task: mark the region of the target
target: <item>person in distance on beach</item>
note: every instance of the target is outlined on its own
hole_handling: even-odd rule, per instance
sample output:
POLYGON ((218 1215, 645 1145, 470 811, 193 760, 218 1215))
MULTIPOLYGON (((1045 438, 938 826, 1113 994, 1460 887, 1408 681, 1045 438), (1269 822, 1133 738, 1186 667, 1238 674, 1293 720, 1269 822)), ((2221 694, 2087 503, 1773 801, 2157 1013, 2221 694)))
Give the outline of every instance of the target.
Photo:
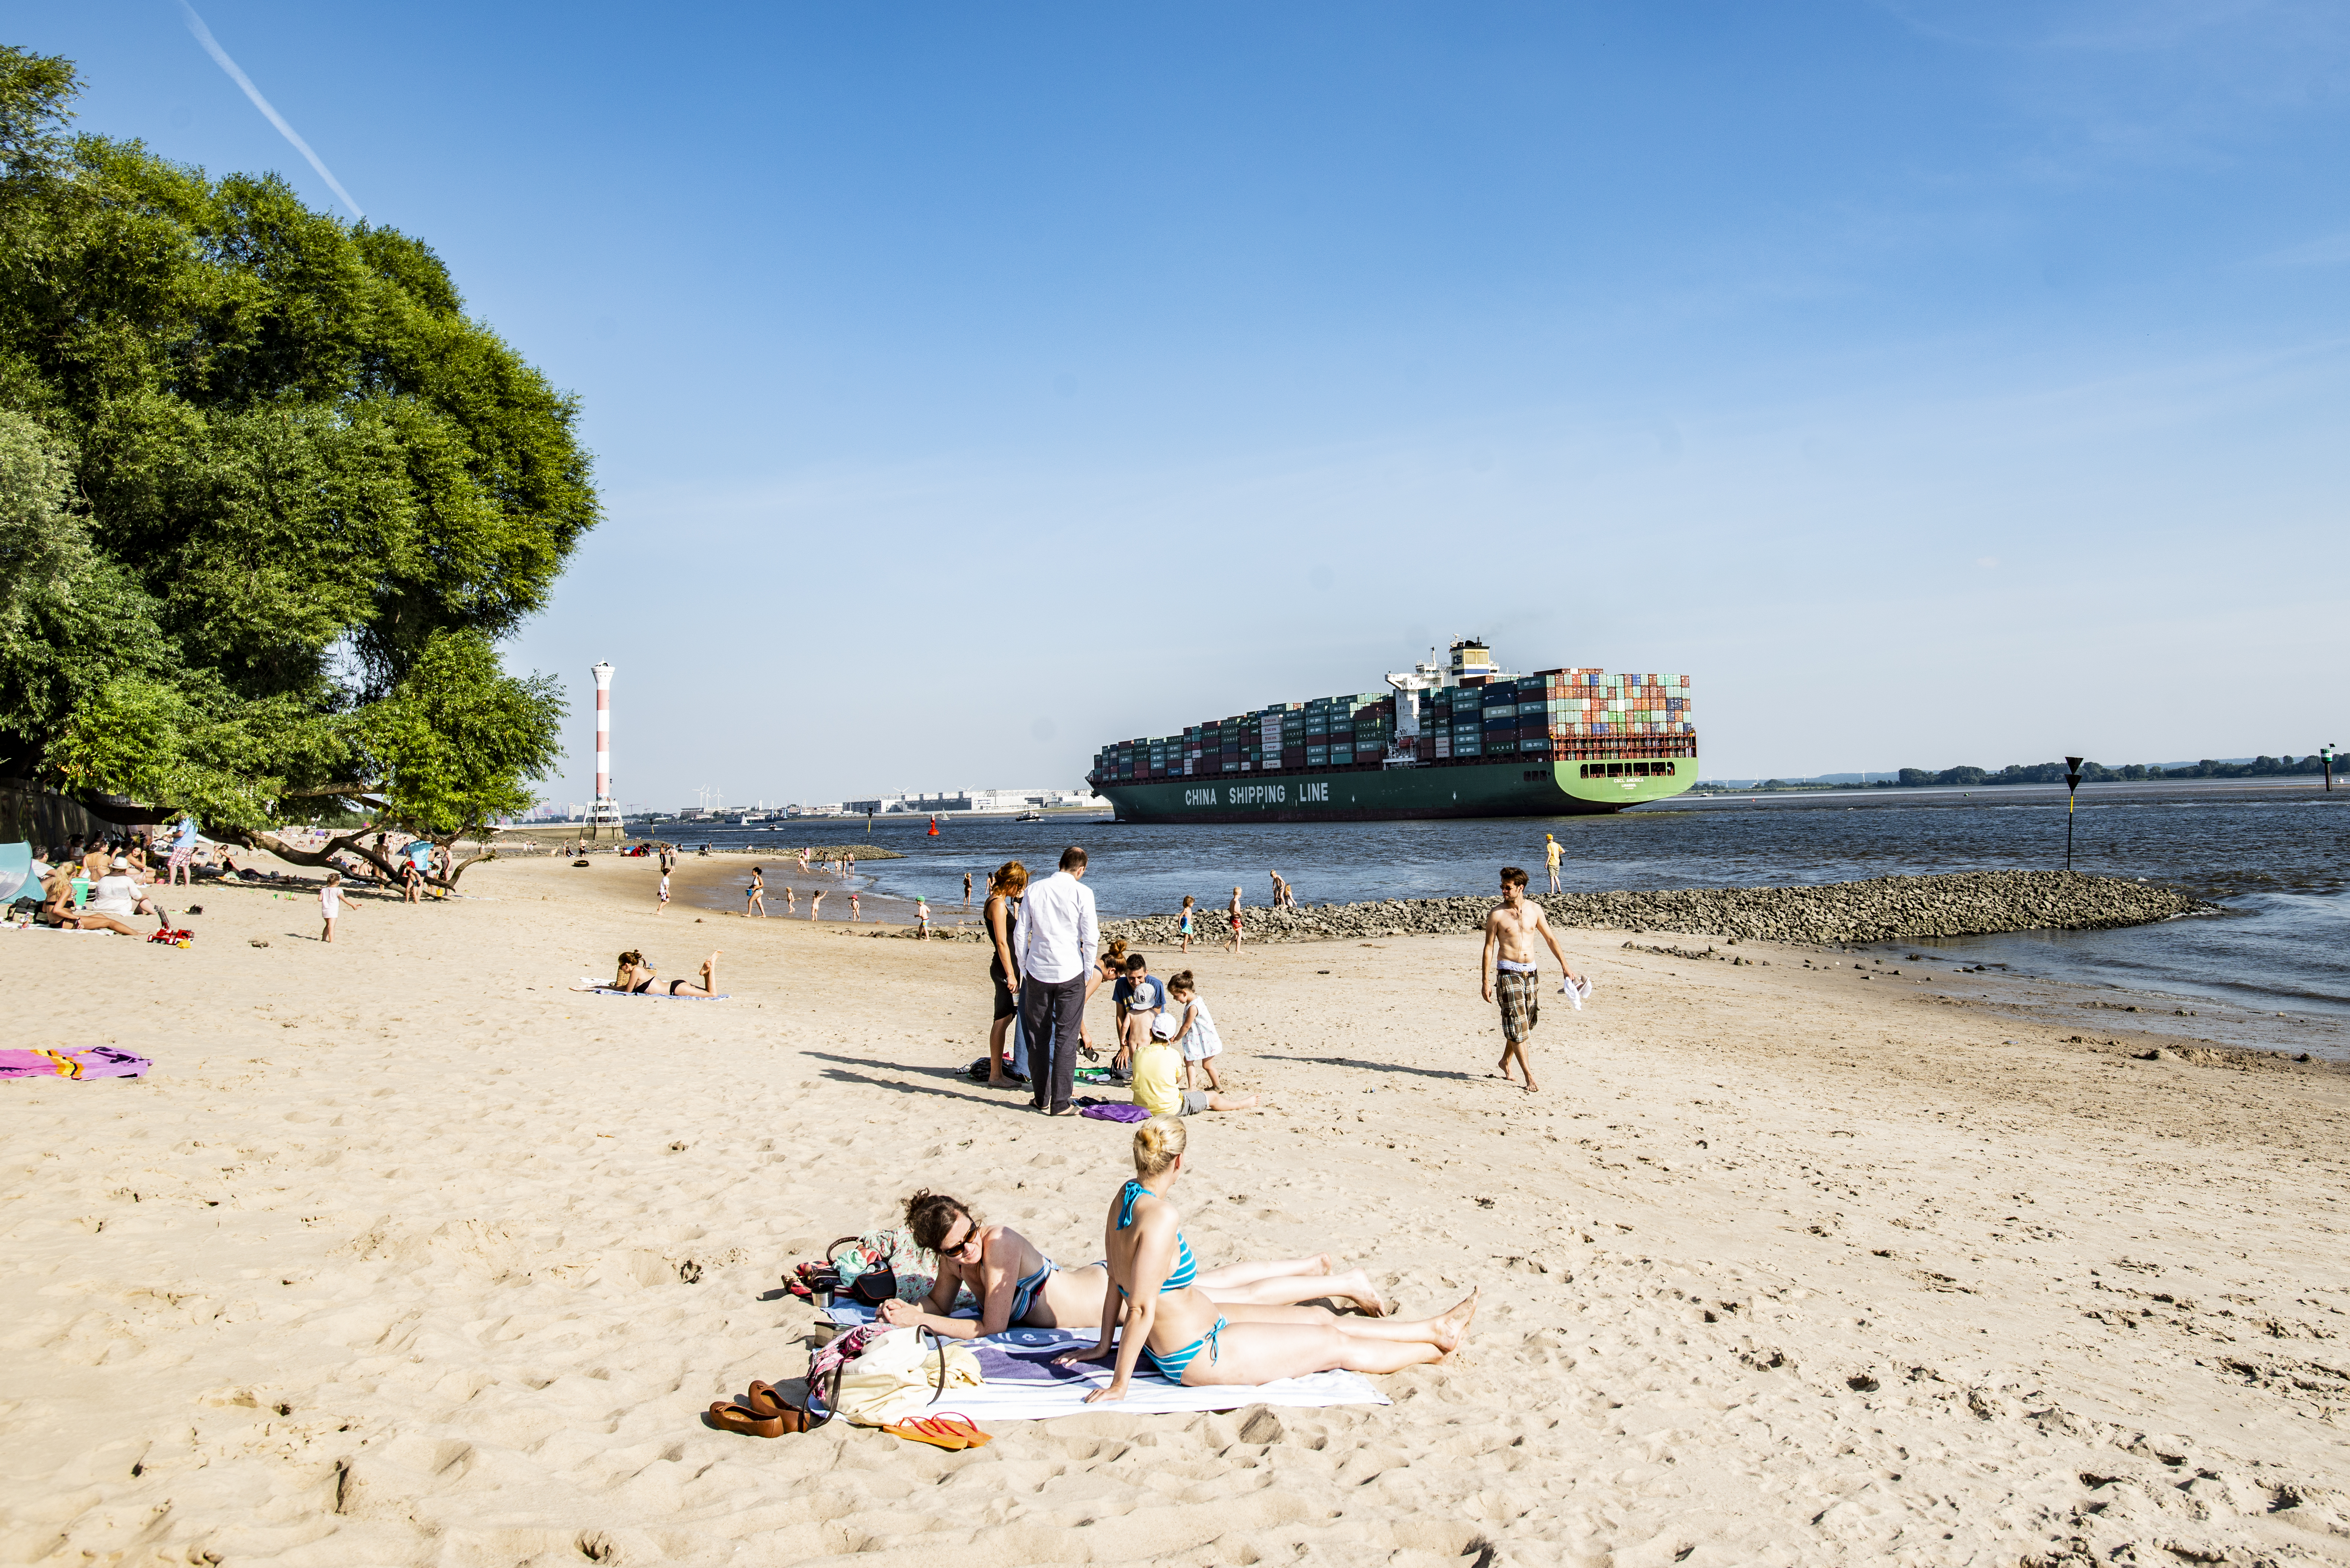
POLYGON ((318 892, 323 923, 321 941, 327 944, 334 943, 335 921, 345 911, 343 880, 340 872, 329 871, 318 892))
MULTIPOLYGON (((1114 939, 1106 944, 1087 976, 1085 990, 1086 1002, 1089 1005, 1091 997, 1104 983, 1116 981, 1123 976, 1127 954, 1127 944, 1124 939, 1114 939)), ((1095 1060, 1098 1054, 1090 1038, 1088 1027, 1080 1021, 1079 1054, 1088 1062, 1095 1060)))
POLYGON ((669 994, 672 996, 716 996, 716 976, 718 961, 723 950, 713 951, 701 967, 699 985, 683 980, 676 980, 670 982, 669 994))
POLYGON ((657 971, 646 962, 640 950, 629 950, 618 955, 615 978, 609 988, 633 994, 640 994, 650 991, 657 979, 657 971))
POLYGON ((1548 893, 1556 894, 1562 891, 1559 872, 1563 850, 1554 835, 1545 834, 1545 861, 1548 877, 1548 893))
POLYGON ((660 877, 657 893, 657 915, 664 913, 671 898, 670 878, 668 871, 664 868, 660 877))
POLYGON ((1193 896, 1186 895, 1183 899, 1180 916, 1180 951, 1187 955, 1195 934, 1196 900, 1193 896))
POLYGON ((811 891, 809 920, 813 922, 819 918, 821 901, 826 895, 826 889, 818 888, 811 891))
POLYGON ((750 882, 746 891, 745 918, 750 918, 754 914, 760 918, 764 918, 766 913, 764 902, 764 888, 763 868, 755 866, 752 870, 750 882))
POLYGON ((1139 1364, 1170 1382, 1193 1386, 1270 1382, 1330 1369, 1385 1374, 1444 1358, 1464 1340, 1479 1298, 1476 1291, 1446 1313, 1425 1320, 1342 1318, 1297 1306, 1241 1306, 1220 1303, 1204 1289, 1170 1194, 1185 1167, 1186 1123, 1156 1115, 1138 1127, 1133 1141, 1136 1178, 1127 1181, 1110 1205, 1105 1224, 1107 1282, 1101 1293, 1097 1345, 1055 1357, 1060 1365, 1113 1359, 1112 1382, 1087 1395, 1087 1403, 1122 1400, 1139 1364))
MULTIPOLYGON (((1098 1262, 1073 1269, 1058 1267, 1027 1239, 1007 1227, 984 1225, 961 1199, 923 1190, 906 1201, 906 1229, 916 1245, 934 1252, 940 1264, 933 1291, 922 1303, 884 1302, 877 1315, 893 1327, 920 1324, 948 1337, 967 1338, 1001 1333, 1010 1326, 1053 1327, 1083 1324, 1095 1317, 1107 1283, 1107 1272, 1098 1262), (965 1287, 981 1305, 978 1319, 949 1315, 965 1287)), ((1232 1264, 1201 1272, 1195 1283, 1220 1305, 1290 1306, 1317 1299, 1352 1300, 1367 1317, 1383 1316, 1385 1304, 1363 1269, 1336 1272, 1329 1254, 1306 1258, 1232 1264)), ((1310 1308, 1319 1320, 1337 1321, 1326 1309, 1310 1308)))
POLYGON ((1167 1004, 1163 984, 1149 975, 1145 957, 1138 952, 1126 959, 1126 972, 1114 983, 1113 1004, 1117 1023, 1118 1048, 1109 1069, 1113 1081, 1133 1082, 1135 1053, 1150 1040, 1150 1023, 1167 1004))
POLYGON ((1495 1002, 1497 989, 1504 1044, 1497 1075, 1509 1082, 1513 1057, 1524 1075, 1527 1093, 1537 1090, 1524 1044, 1538 1021, 1539 977, 1534 941, 1537 936, 1547 944, 1570 983, 1580 980, 1569 967, 1540 906, 1525 899, 1526 872, 1513 866, 1501 868, 1502 903, 1488 915, 1479 962, 1482 1000, 1495 1002))
POLYGON ((1157 1116, 1186 1116, 1208 1111, 1222 1112, 1256 1108, 1262 1102, 1256 1096, 1226 1096, 1219 1090, 1199 1090, 1177 1085, 1176 1064, 1180 1058, 1177 1038, 1181 1025, 1172 1007, 1149 1015, 1149 1027, 1136 1031, 1146 1014, 1129 1014, 1129 1033, 1139 1033, 1132 1075, 1132 1102, 1157 1116))
POLYGON ((1035 1108, 1047 1115, 1074 1116, 1072 1087, 1089 976, 1099 939, 1094 896, 1083 884, 1088 858, 1082 846, 1071 846, 1061 854, 1057 873, 1028 889, 1013 942, 1023 996, 1023 1026, 1029 1045, 1035 1108))
POLYGON ((1235 885, 1228 907, 1229 935, 1225 945, 1237 956, 1242 950, 1243 937, 1242 887, 1235 885))
POLYGON ((989 1044, 990 1087, 999 1087, 1017 1080, 1016 1075, 1006 1073, 1003 1043, 1019 1004, 1014 978, 1019 974, 1013 933, 1020 919, 1020 902, 1028 883, 1024 864, 1010 859, 992 875, 982 911, 992 950, 989 969, 993 992, 993 1009, 989 1044))

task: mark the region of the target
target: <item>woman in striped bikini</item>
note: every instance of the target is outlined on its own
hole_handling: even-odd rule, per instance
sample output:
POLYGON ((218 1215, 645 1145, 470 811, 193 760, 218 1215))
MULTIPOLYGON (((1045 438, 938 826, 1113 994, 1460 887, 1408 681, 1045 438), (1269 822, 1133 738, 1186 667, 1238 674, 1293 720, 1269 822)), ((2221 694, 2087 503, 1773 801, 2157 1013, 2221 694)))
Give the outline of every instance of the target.
POLYGON ((1087 1402, 1123 1399, 1138 1365, 1172 1382, 1192 1386, 1261 1384, 1331 1369, 1383 1374, 1444 1358, 1464 1339, 1478 1302, 1477 1291, 1443 1314, 1422 1320, 1339 1317, 1315 1307, 1220 1303, 1198 1284, 1201 1278, 1170 1195, 1183 1168, 1186 1125, 1178 1117, 1153 1116, 1133 1137, 1137 1178, 1125 1183, 1110 1210, 1106 1231, 1110 1287, 1103 1292, 1097 1345, 1055 1358, 1064 1365, 1116 1357, 1113 1381, 1087 1396, 1087 1402))
MULTIPOLYGON (((1103 1263, 1060 1269, 1029 1240, 1007 1227, 983 1225, 961 1199, 923 1190, 906 1201, 903 1222, 915 1244, 936 1254, 939 1266, 933 1289, 921 1303, 883 1302, 878 1312, 882 1321, 896 1326, 922 1325, 948 1337, 969 1338, 998 1334, 1012 1326, 1053 1327, 1085 1324, 1096 1315, 1110 1281, 1103 1263), (978 1319, 951 1315, 966 1287, 981 1305, 978 1319)), ((1201 1272, 1190 1281, 1221 1305, 1282 1305, 1313 1322, 1340 1321, 1326 1308, 1293 1305, 1322 1298, 1351 1300, 1370 1317, 1383 1314, 1384 1303, 1363 1269, 1335 1272, 1328 1254, 1307 1258, 1232 1264, 1201 1272)))

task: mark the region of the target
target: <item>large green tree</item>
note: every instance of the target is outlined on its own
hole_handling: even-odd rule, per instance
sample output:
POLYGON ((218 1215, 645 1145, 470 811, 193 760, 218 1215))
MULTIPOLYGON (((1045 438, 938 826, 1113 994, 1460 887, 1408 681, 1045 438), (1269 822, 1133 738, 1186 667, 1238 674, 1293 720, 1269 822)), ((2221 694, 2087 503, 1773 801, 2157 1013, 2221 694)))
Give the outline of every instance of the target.
POLYGON ((0 46, 0 774, 40 780, 101 805, 108 796, 199 815, 213 832, 286 851, 268 830, 338 798, 444 841, 526 801, 523 784, 551 766, 561 708, 547 683, 505 675, 494 646, 540 607, 598 508, 574 403, 464 309, 444 267, 427 245, 399 233, 312 212, 276 176, 212 178, 128 142, 70 130, 71 63, 0 46))

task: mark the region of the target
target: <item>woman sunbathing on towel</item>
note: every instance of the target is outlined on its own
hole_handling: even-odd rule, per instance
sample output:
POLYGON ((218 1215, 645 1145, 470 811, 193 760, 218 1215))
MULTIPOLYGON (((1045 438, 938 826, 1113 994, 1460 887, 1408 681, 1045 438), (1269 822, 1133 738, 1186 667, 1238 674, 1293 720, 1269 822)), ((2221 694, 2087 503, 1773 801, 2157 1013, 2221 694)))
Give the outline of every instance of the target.
MULTIPOLYGON (((921 1303, 885 1301, 879 1309, 882 1321, 897 1326, 923 1325, 945 1336, 965 1338, 998 1334, 1012 1326, 1055 1327, 1083 1324, 1096 1316, 1109 1279, 1101 1263, 1061 1269, 1022 1235, 1004 1226, 982 1226, 965 1204, 949 1196, 923 1191, 905 1202, 905 1223, 914 1243, 937 1254, 940 1270, 932 1291, 921 1303), (979 1320, 949 1316, 965 1285, 982 1305, 979 1320)), ((1274 1305, 1299 1321, 1337 1322, 1336 1314, 1298 1303, 1320 1298, 1351 1299, 1364 1314, 1377 1318, 1385 1305, 1363 1270, 1332 1273, 1330 1258, 1326 1254, 1305 1259, 1233 1264, 1198 1274, 1197 1284, 1212 1301, 1239 1310, 1274 1305)))
MULTIPOLYGON (((656 971, 645 961, 639 950, 630 950, 619 955, 616 975, 610 989, 634 994, 644 994, 654 991, 658 978, 656 971)), ((716 965, 722 950, 712 953, 700 969, 701 984, 696 985, 682 980, 670 981, 666 993, 672 996, 716 996, 716 965)))
POLYGON ((1443 1314, 1422 1320, 1339 1318, 1301 1306, 1222 1304, 1197 1284, 1201 1278, 1170 1195, 1184 1167, 1185 1123, 1174 1117, 1156 1116, 1139 1127, 1133 1139, 1137 1178, 1128 1181, 1111 1205, 1105 1231, 1110 1281, 1101 1296, 1097 1345, 1056 1357, 1061 1365, 1115 1357, 1113 1381, 1087 1395, 1087 1403, 1124 1398, 1138 1362, 1171 1382, 1191 1386, 1255 1385, 1333 1369, 1381 1374, 1442 1359, 1464 1339, 1478 1302, 1477 1291, 1443 1314), (1115 1347, 1111 1334, 1123 1325, 1115 1347))

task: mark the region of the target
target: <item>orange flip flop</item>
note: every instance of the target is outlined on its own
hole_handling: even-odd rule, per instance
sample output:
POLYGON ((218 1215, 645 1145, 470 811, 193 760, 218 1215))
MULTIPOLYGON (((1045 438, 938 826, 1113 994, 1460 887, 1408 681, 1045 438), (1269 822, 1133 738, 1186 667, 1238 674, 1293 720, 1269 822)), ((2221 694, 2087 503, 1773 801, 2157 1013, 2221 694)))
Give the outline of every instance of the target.
POLYGON ((881 1431, 909 1440, 928 1444, 950 1450, 960 1450, 972 1446, 968 1438, 936 1418, 920 1418, 885 1426, 881 1431))
POLYGON ((992 1435, 985 1433, 966 1417, 951 1415, 931 1418, 933 1424, 964 1438, 967 1448, 980 1448, 992 1440, 992 1435))

